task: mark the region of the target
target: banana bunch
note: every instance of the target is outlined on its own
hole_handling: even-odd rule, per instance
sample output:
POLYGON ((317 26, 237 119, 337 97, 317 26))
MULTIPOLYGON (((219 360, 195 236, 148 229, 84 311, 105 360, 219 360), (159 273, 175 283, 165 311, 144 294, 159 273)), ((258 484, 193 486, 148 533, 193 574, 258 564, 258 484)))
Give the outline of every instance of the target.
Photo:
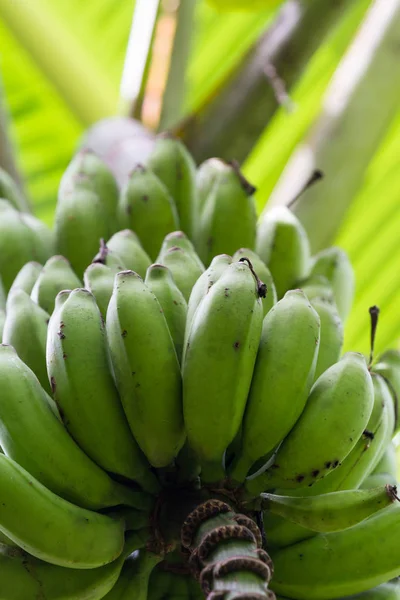
POLYGON ((372 362, 354 351, 342 355, 344 323, 353 301, 354 279, 351 265, 344 251, 332 246, 312 257, 306 232, 288 207, 269 208, 257 221, 253 188, 236 165, 212 157, 197 168, 183 144, 168 136, 159 136, 144 165, 136 165, 122 190, 111 172, 94 152, 79 151, 61 180, 53 234, 24 210, 16 188, 0 174, 0 189, 8 200, 0 200, 0 245, 14 248, 0 260, 0 323, 2 338, 0 349, 0 600, 66 600, 257 599, 278 597, 291 599, 396 598, 400 568, 396 451, 392 438, 399 429, 400 353, 391 349, 372 362))

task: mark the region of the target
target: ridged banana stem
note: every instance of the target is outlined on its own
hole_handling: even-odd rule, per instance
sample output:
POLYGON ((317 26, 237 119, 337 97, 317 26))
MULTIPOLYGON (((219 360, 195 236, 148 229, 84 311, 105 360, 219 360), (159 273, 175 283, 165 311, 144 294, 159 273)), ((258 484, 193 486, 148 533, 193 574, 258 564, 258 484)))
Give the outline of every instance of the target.
POLYGON ((275 599, 275 595, 267 588, 273 572, 272 560, 262 547, 262 537, 260 529, 250 517, 236 513, 230 505, 217 499, 211 499, 199 505, 188 515, 181 529, 181 543, 189 555, 188 561, 194 577, 199 581, 206 600, 252 600, 275 599))

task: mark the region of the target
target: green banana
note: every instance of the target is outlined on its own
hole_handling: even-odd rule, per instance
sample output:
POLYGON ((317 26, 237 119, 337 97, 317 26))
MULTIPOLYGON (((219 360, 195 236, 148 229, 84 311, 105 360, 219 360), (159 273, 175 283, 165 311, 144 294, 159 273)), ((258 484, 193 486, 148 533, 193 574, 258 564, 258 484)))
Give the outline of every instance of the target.
POLYGON ((39 263, 34 261, 30 261, 23 266, 16 276, 10 288, 9 293, 10 293, 16 289, 21 289, 27 293, 27 294, 31 294, 32 289, 42 270, 44 266, 39 263))
POLYGON ((63 198, 71 194, 77 189, 87 190, 96 193, 99 197, 102 207, 106 209, 108 220, 108 228, 111 234, 118 230, 117 223, 117 212, 119 193, 118 185, 111 171, 101 158, 89 149, 85 148, 77 152, 66 169, 61 180, 59 190, 59 197, 63 198))
POLYGON ((372 474, 376 474, 380 473, 389 474, 396 478, 397 476, 398 469, 396 451, 396 447, 392 441, 387 445, 387 446, 380 460, 372 472, 372 474))
POLYGON ((148 168, 138 164, 133 170, 127 183, 120 196, 118 210, 120 225, 134 230, 139 237, 142 245, 147 254, 154 260, 158 252, 163 239, 168 232, 173 231, 179 227, 179 216, 173 198, 164 183, 148 168))
POLYGON ((256 214, 254 196, 255 188, 245 180, 236 163, 225 163, 223 168, 218 168, 217 174, 213 176, 213 183, 210 187, 209 193, 204 202, 203 208, 197 218, 196 231, 194 237, 196 248, 201 259, 207 267, 214 256, 223 253, 233 254, 238 248, 245 247, 254 248, 256 239, 256 214))
POLYGON ((359 594, 348 596, 342 600, 400 600, 400 584, 398 580, 395 580, 390 582, 382 584, 381 585, 366 591, 359 594))
POLYGON ((296 287, 302 289, 309 299, 310 301, 316 298, 318 298, 330 303, 335 304, 335 300, 333 291, 332 287, 326 276, 320 275, 312 275, 301 281, 296 283, 296 287))
POLYGON ((290 488, 302 487, 314 483, 334 469, 342 462, 354 447, 366 427, 372 411, 374 398, 373 384, 363 356, 357 353, 347 352, 340 361, 325 371, 313 386, 305 407, 299 419, 276 453, 273 463, 264 474, 248 480, 246 486, 249 493, 254 494, 277 487, 290 488))
POLYGON ((0 198, 4 198, 10 202, 16 210, 23 212, 30 212, 29 204, 27 200, 22 192, 14 180, 7 171, 0 167, 0 198))
POLYGON ((320 318, 301 290, 291 290, 270 310, 263 322, 262 334, 243 422, 242 441, 240 454, 230 473, 231 478, 240 482, 244 480, 253 463, 274 449, 287 435, 302 414, 312 385, 318 354, 320 330, 320 318))
POLYGON ((387 484, 376 488, 357 490, 347 490, 307 497, 284 496, 272 494, 261 494, 261 503, 263 508, 292 522, 317 532, 323 533, 343 530, 353 526, 390 505, 398 499, 396 487, 387 484))
POLYGON ((0 198, 0 272, 5 291, 8 292, 17 274, 26 262, 36 260, 40 262, 47 260, 48 256, 44 256, 38 236, 25 221, 23 213, 19 213, 10 203, 0 198))
POLYGON ((360 489, 369 489, 378 487, 384 485, 388 485, 397 486, 397 478, 391 474, 385 473, 373 473, 365 478, 360 486, 360 489))
POLYGON ((58 419, 49 405, 45 394, 33 372, 21 360, 11 346, 0 345, 0 385, 2 392, 0 407, 0 442, 5 454, 17 462, 51 491, 65 499, 85 508, 96 509, 123 504, 134 507, 141 507, 143 494, 130 489, 114 481, 79 448, 58 419))
POLYGON ((95 568, 113 561, 122 553, 124 541, 124 522, 76 506, 52 493, 18 464, 6 456, 0 455, 0 493, 2 500, 0 507, 0 529, 23 549, 38 558, 55 565, 79 568, 95 568))
POLYGON ((111 357, 117 385, 128 421, 136 440, 152 465, 158 467, 163 467, 170 464, 182 446, 185 438, 182 411, 181 378, 179 364, 174 346, 163 311, 156 297, 138 275, 130 270, 116 274, 113 294, 107 311, 106 324, 111 357))
POLYGON ((327 278, 332 288, 339 314, 344 322, 350 311, 354 296, 355 286, 354 271, 347 255, 345 251, 337 247, 331 247, 321 251, 313 257, 311 267, 311 276, 323 276, 327 278))
POLYGON ((179 217, 180 227, 190 238, 192 238, 195 214, 194 213, 196 202, 196 166, 192 157, 183 144, 177 139, 167 134, 162 134, 157 137, 152 151, 147 159, 146 164, 157 176, 166 187, 176 206, 179 217))
POLYGON ((113 586, 117 580, 123 564, 122 556, 107 565, 93 569, 67 568, 53 565, 35 558, 22 551, 17 551, 13 548, 0 545, 0 563, 1 575, 0 600, 30 600, 42 598, 48 600, 100 600, 113 586))
POLYGON ((270 551, 274 566, 274 576, 269 586, 278 593, 301 600, 326 600, 359 593, 381 584, 398 575, 400 560, 400 547, 398 543, 400 532, 400 508, 397 504, 388 507, 355 526, 343 531, 317 535, 310 539, 276 551, 270 551))
POLYGON ((204 161, 198 168, 196 174, 196 186, 197 190, 196 201, 196 208, 195 212, 197 218, 202 212, 206 202, 217 179, 223 175, 226 169, 226 163, 221 159, 212 157, 204 161))
POLYGON ((2 340, 4 344, 8 344, 14 347, 19 356, 35 374, 46 392, 51 393, 51 389, 46 368, 46 344, 48 324, 50 317, 48 313, 35 303, 27 293, 22 289, 15 289, 8 294, 6 317, 4 325, 2 340))
POLYGON ((136 272, 143 278, 145 277, 147 268, 151 265, 151 260, 150 258, 143 248, 136 234, 127 228, 114 234, 107 242, 107 247, 109 251, 116 253, 121 259, 124 266, 124 270, 128 269, 136 272))
POLYGON ((287 207, 277 206, 268 209, 261 215, 257 225, 256 252, 268 267, 272 275, 276 288, 279 299, 300 280, 305 278, 309 274, 310 262, 310 246, 306 232, 298 219, 287 207))
POLYGON ((205 271, 205 267, 203 263, 197 253, 194 246, 184 232, 180 231, 174 231, 170 233, 164 237, 157 259, 157 262, 162 262, 165 255, 171 248, 178 247, 185 251, 186 253, 190 255, 194 262, 198 265, 199 269, 203 272, 205 271))
POLYGON ((104 319, 105 319, 109 302, 112 294, 114 283, 115 273, 112 268, 102 263, 97 262, 89 265, 84 273, 84 286, 93 294, 96 299, 97 304, 104 319))
POLYGON ((200 267, 190 254, 181 248, 176 246, 174 246, 167 251, 162 257, 163 258, 158 257, 157 262, 165 266, 169 269, 178 288, 179 288, 185 299, 188 302, 192 289, 197 280, 204 271, 200 267))
MULTIPOLYGON (((278 494, 282 493, 294 496, 314 496, 344 490, 356 489, 361 486, 381 455, 386 439, 388 420, 387 396, 383 395, 384 390, 374 376, 374 404, 367 426, 354 447, 341 464, 322 479, 318 480, 314 485, 303 488, 297 488, 289 490, 274 490, 278 494)), ((264 514, 265 526, 268 532, 268 543, 274 547, 283 547, 315 535, 312 530, 302 527, 287 520, 267 512, 264 514)), ((397 483, 386 476, 383 482, 379 481, 373 487, 390 483, 397 483)))
POLYGON ((109 249, 107 244, 104 239, 100 239, 100 245, 98 253, 93 257, 92 263, 97 264, 101 264, 106 266, 110 268, 115 274, 124 270, 127 268, 121 256, 113 250, 109 249))
POLYGON ((35 248, 35 258, 41 263, 43 263, 55 253, 55 236, 53 230, 51 229, 39 219, 30 214, 24 213, 26 214, 21 214, 21 219, 30 229, 34 238, 35 248))
POLYGON ((171 274, 168 268, 160 264, 153 264, 147 270, 145 283, 156 297, 163 311, 166 320, 174 343, 177 356, 179 361, 181 361, 183 349, 187 310, 187 302, 179 289, 175 283, 171 274))
POLYGON ((72 289, 81 287, 81 282, 72 269, 68 260, 62 256, 57 255, 50 258, 45 264, 31 291, 31 298, 36 303, 44 310, 51 315, 54 309, 55 298, 60 291, 67 289, 72 289))
POLYGON ((255 271, 262 282, 266 283, 267 289, 266 297, 262 299, 264 317, 277 302, 277 295, 276 290, 271 273, 265 264, 255 252, 247 248, 241 248, 235 252, 233 256, 233 261, 237 261, 244 257, 248 258, 251 262, 255 271))
POLYGON ((400 430, 400 351, 392 349, 386 351, 379 357, 378 362, 372 366, 373 372, 380 374, 388 383, 392 395, 395 411, 395 434, 400 430))
POLYGON ((310 300, 310 304, 315 310, 319 316, 321 325, 320 342, 318 353, 318 358, 315 370, 315 380, 317 380, 325 371, 339 360, 344 340, 344 331, 343 324, 336 308, 335 304, 317 297, 310 300))
POLYGON ((200 303, 194 315, 188 336, 182 368, 183 380, 184 417, 189 443, 199 457, 202 468, 202 478, 206 481, 215 481, 223 476, 222 460, 225 450, 235 437, 242 420, 261 334, 263 314, 258 285, 252 271, 246 262, 235 262, 228 266, 200 303))
POLYGON ((89 457, 105 470, 138 481, 146 490, 157 491, 157 485, 148 465, 131 434, 109 367, 109 361, 104 322, 92 294, 87 289, 77 289, 72 291, 50 320, 47 341, 47 365, 48 377, 52 384, 54 398, 60 410, 64 424, 72 437, 89 457))
POLYGON ((155 566, 163 559, 160 556, 140 549, 139 553, 131 556, 126 560, 124 564, 118 580, 116 584, 104 598, 103 600, 147 600, 150 575, 155 566))

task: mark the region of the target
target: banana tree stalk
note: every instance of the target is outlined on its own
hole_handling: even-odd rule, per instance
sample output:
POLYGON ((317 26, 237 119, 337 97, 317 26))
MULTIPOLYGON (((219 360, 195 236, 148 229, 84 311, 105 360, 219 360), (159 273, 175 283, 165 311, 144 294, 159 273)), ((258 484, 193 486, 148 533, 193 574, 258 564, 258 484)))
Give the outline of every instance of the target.
POLYGON ((306 2, 291 0, 283 6, 271 28, 264 34, 247 56, 230 81, 199 114, 194 115, 183 129, 183 137, 197 160, 201 161, 213 155, 228 159, 233 157, 241 162, 246 158, 262 131, 277 109, 281 102, 291 109, 290 97, 286 94, 299 79, 309 60, 328 32, 342 15, 345 8, 351 4, 351 0, 313 0, 306 2))
POLYGON ((187 68, 193 36, 194 20, 196 4, 196 0, 181 0, 177 13, 177 22, 169 72, 163 99, 161 115, 159 126, 160 130, 167 129, 176 124, 181 117, 186 88, 186 78, 187 68))
POLYGON ((314 252, 331 244, 344 218, 348 208, 363 179, 366 168, 397 111, 400 92, 399 48, 400 40, 400 0, 376 0, 369 10, 357 36, 338 69, 327 94, 323 113, 313 129, 307 142, 298 149, 287 166, 271 198, 271 203, 288 203, 311 172, 316 166, 325 173, 325 179, 320 184, 304 193, 294 205, 293 210, 305 226, 314 252))

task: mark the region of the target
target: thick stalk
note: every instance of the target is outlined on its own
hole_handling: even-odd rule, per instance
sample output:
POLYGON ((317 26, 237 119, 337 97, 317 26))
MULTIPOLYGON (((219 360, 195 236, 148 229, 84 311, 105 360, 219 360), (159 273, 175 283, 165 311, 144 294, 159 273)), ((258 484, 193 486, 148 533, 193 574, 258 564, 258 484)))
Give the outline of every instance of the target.
POLYGON ((272 574, 273 566, 269 556, 262 548, 262 538, 260 530, 256 524, 250 517, 238 513, 229 505, 221 500, 211 499, 197 506, 187 517, 182 527, 181 534, 182 545, 186 550, 193 575, 198 578, 206 600, 252 600, 275 599, 274 594, 267 587, 272 574))
POLYGON ((229 82, 202 110, 187 122, 187 127, 183 131, 183 137, 198 162, 212 156, 219 156, 226 159, 234 158, 242 162, 250 152, 260 134, 280 104, 286 104, 290 109, 290 100, 287 93, 299 79, 309 60, 329 30, 340 17, 351 0, 312 0, 304 4, 293 0, 284 5, 272 27, 267 31, 247 55, 229 82))
POLYGON ((176 124, 181 116, 183 103, 186 89, 186 78, 187 68, 193 34, 194 16, 196 4, 196 0, 181 0, 177 13, 177 23, 168 77, 163 99, 161 115, 159 126, 160 130, 166 129, 176 124))
POLYGON ((303 178, 316 166, 325 173, 325 179, 319 185, 303 194, 292 208, 307 230, 313 251, 326 247, 332 242, 344 218, 348 208, 363 179, 366 168, 398 109, 398 99, 400 95, 400 71, 398 67, 398 56, 400 21, 400 0, 377 0, 370 9, 359 33, 337 71, 326 97, 324 111, 305 144, 297 151, 288 165, 273 195, 274 202, 286 203, 297 191, 289 182, 300 185, 303 178))

